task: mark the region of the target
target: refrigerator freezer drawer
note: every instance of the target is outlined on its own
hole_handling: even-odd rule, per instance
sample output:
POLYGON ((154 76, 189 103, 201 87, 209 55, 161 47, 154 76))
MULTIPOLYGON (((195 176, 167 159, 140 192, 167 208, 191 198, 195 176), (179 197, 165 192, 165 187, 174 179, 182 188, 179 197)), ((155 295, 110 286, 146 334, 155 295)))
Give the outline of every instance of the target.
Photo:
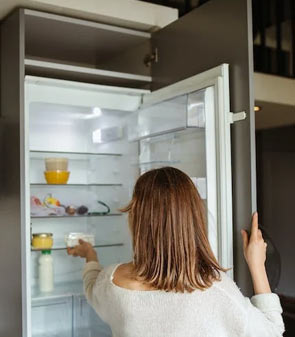
POLYGON ((45 299, 40 300, 35 298, 32 302, 32 337, 72 337, 72 302, 73 304, 72 296, 66 296, 64 297, 45 299))
POLYGON ((96 336, 103 337, 111 337, 112 333, 108 325, 102 321, 96 313, 92 308, 87 302, 84 296, 74 296, 74 307, 73 305, 74 311, 74 337, 98 337, 96 336))

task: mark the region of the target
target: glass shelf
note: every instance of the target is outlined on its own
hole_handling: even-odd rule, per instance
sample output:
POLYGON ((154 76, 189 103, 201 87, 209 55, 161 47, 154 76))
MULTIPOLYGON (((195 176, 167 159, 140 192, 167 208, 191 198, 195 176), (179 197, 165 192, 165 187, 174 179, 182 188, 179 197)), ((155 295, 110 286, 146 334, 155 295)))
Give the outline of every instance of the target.
POLYGON ((64 282, 58 283, 54 285, 54 290, 48 293, 40 292, 38 285, 32 287, 32 301, 37 300, 43 300, 62 297, 77 295, 79 295, 83 294, 83 283, 78 281, 76 282, 64 282))
MULTIPOLYGON (((124 246, 124 243, 111 243, 109 244, 101 244, 95 245, 92 247, 96 248, 99 248, 114 247, 124 246)), ((67 247, 53 247, 49 250, 56 251, 67 250, 67 247)), ((33 252, 36 252, 44 250, 45 249, 39 249, 31 248, 32 253, 33 252)))
POLYGON ((120 213, 110 213, 106 214, 97 214, 79 215, 64 215, 60 216, 56 215, 46 216, 31 216, 31 219, 51 219, 68 218, 72 218, 70 219, 77 218, 83 218, 96 217, 113 216, 122 216, 122 214, 120 213))
POLYGON ((179 160, 169 160, 165 161, 157 160, 153 160, 155 161, 144 162, 140 162, 134 165, 136 166, 140 166, 157 165, 167 165, 178 164, 182 162, 179 160))
POLYGON ((47 151, 35 150, 31 150, 30 153, 30 158, 33 159, 44 159, 48 157, 53 155, 56 157, 68 157, 69 159, 76 160, 87 160, 90 158, 102 156, 117 157, 119 157, 123 155, 119 153, 105 153, 85 152, 76 152, 56 151, 47 151))
POLYGON ((78 187, 90 187, 107 186, 122 186, 122 184, 118 183, 112 184, 114 183, 106 184, 91 183, 89 184, 78 184, 74 183, 60 184, 56 184, 38 183, 31 183, 30 185, 31 187, 35 186, 39 186, 56 187, 61 186, 78 187))

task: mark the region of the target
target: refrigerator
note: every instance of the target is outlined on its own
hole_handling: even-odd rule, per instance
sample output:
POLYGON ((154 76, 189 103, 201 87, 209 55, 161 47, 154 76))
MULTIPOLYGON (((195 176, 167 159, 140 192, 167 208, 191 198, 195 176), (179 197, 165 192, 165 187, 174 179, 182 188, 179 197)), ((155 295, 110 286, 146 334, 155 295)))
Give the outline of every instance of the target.
POLYGON ((94 236, 94 247, 103 266, 128 262, 133 258, 127 216, 119 211, 130 201, 135 182, 140 175, 151 169, 168 166, 176 167, 189 175, 197 188, 206 207, 208 237, 215 256, 224 268, 229 268, 228 274, 245 288, 249 287, 248 275, 241 257, 241 243, 236 233, 248 221, 255 206, 255 175, 253 171, 253 99, 251 90, 251 50, 249 46, 249 1, 224 0, 210 2, 165 28, 151 35, 151 85, 140 85, 136 82, 122 82, 123 75, 118 73, 119 80, 114 83, 90 79, 75 75, 73 69, 59 72, 56 67, 57 76, 38 65, 36 73, 31 74, 31 65, 26 60, 21 29, 24 16, 22 11, 9 18, 1 28, 2 40, 1 87, 1 161, 0 165, 1 189, 0 210, 3 226, 0 249, 3 258, 0 265, 2 276, 0 289, 4 304, 0 304, 1 315, 0 334, 27 337, 78 337, 111 336, 110 329, 91 308, 83 295, 82 272, 85 261, 67 255, 65 237, 68 233, 86 233, 94 236), (39 286, 38 263, 41 251, 32 247, 32 234, 53 233, 52 255, 54 274, 54 290, 42 293, 39 286), (65 183, 49 184, 44 175, 46 159, 51 157, 68 159, 69 180, 65 183), (50 198, 59 205, 49 210, 44 206, 50 198), (225 35, 229 28, 241 24, 235 35, 225 35), (208 18, 215 21, 219 31, 207 22, 208 18), (76 211, 81 205, 87 210, 82 215, 76 211), (220 37, 214 44, 208 42, 212 36, 220 37), (67 213, 67 206, 76 209, 74 214, 67 213), (191 43, 191 33, 196 39, 197 43, 191 43), (14 313, 14 325, 10 319, 10 313, 14 313), (234 43, 239 43, 239 49, 234 48, 234 43), (224 11, 225 7, 233 12, 224 11))
POLYGON ((195 184, 207 208, 208 234, 212 249, 223 267, 233 268, 230 127, 233 121, 229 108, 229 94, 228 65, 225 64, 152 93, 147 90, 123 88, 28 76, 25 80, 25 165, 27 172, 25 176, 25 193, 26 243, 27 312, 29 320, 28 334, 34 336, 90 336, 111 336, 109 328, 92 311, 83 296, 81 273, 85 260, 67 256, 64 236, 71 232, 92 234, 95 238, 94 246, 97 251, 100 263, 104 266, 132 261, 132 254, 127 217, 118 211, 131 199, 135 181, 143 173, 154 168, 173 166, 187 173, 195 184), (41 252, 31 246, 32 234, 44 232, 52 232, 54 241, 52 252, 54 271, 54 291, 41 293, 38 282, 38 259, 41 252), (70 175, 68 183, 53 185, 47 183, 44 175, 46 158, 68 158, 70 175), (87 206, 88 213, 70 215, 60 208, 35 207, 32 199, 45 203, 48 197, 56 199, 65 207, 87 206))

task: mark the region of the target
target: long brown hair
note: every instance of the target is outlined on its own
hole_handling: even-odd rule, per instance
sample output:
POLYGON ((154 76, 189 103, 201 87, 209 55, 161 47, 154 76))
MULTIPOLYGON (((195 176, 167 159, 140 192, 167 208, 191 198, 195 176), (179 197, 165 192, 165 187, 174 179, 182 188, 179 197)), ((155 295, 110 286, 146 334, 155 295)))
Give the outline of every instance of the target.
POLYGON ((207 236, 204 205, 197 190, 189 176, 176 168, 166 167, 145 172, 136 182, 131 202, 120 211, 129 213, 129 224, 132 235, 134 257, 133 261, 136 274, 144 282, 159 290, 182 292, 191 292, 196 289, 205 289, 211 286, 213 281, 219 279, 221 268, 213 254, 207 236))

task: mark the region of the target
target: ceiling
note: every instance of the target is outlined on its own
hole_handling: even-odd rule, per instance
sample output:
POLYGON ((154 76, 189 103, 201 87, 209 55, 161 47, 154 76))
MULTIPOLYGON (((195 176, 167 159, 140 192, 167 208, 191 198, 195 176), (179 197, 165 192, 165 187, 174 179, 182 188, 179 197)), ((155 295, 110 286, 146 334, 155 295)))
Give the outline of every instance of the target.
POLYGON ((254 105, 261 107, 261 110, 255 113, 256 130, 275 128, 285 126, 295 125, 295 106, 292 105, 278 104, 270 102, 256 101, 254 105))

